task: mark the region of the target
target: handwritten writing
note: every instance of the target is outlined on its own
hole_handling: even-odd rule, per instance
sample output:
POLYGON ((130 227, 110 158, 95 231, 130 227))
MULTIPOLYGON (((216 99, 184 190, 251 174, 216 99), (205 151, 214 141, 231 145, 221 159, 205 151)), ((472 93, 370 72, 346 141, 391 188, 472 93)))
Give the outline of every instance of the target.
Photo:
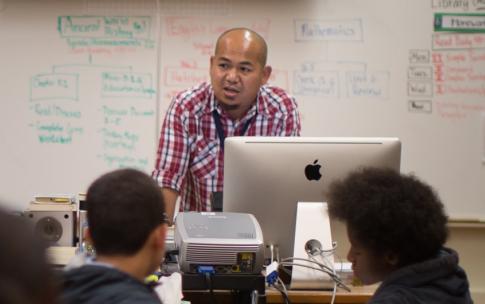
POLYGON ((458 95, 481 96, 485 96, 485 88, 483 84, 485 81, 485 50, 472 50, 450 50, 436 51, 432 54, 434 69, 434 80, 436 84, 435 91, 437 95, 458 95))
POLYGON ((485 104, 477 102, 450 101, 436 100, 435 103, 438 115, 443 118, 454 119, 458 120, 468 117, 470 113, 480 113, 485 111, 485 104))
POLYGON ((355 72, 347 72, 347 84, 348 88, 347 93, 349 97, 373 97, 386 99, 388 98, 389 78, 389 73, 385 72, 355 72))
POLYGON ((424 113, 431 113, 432 111, 432 104, 431 100, 409 100, 408 103, 408 108, 409 112, 424 113))
POLYGON ((408 68, 408 79, 423 80, 432 80, 433 76, 433 74, 432 67, 430 67, 412 66, 408 68))
POLYGON ((64 99, 77 100, 78 98, 77 92, 78 92, 78 74, 38 74, 31 78, 31 93, 30 99, 34 101, 35 100, 60 99, 64 99))
POLYGON ((408 81, 408 96, 421 97, 432 97, 433 95, 433 85, 431 81, 408 81))
POLYGON ((74 109, 75 110, 65 108, 65 107, 54 104, 50 104, 36 103, 36 104, 31 107, 31 108, 37 115, 42 116, 62 117, 67 118, 77 118, 77 119, 81 118, 81 111, 74 109))
POLYGON ((319 40, 328 41, 362 41, 363 37, 362 21, 359 19, 355 19, 351 20, 343 20, 339 21, 323 20, 294 20, 295 34, 295 41, 321 41, 319 40))
POLYGON ((148 39, 151 27, 151 17, 115 16, 58 16, 58 30, 62 37, 89 37, 100 38, 104 37, 117 38, 144 39, 148 39))
POLYGON ((125 155, 106 153, 96 156, 103 161, 111 168, 118 168, 129 167, 138 168, 144 171, 148 166, 148 158, 144 157, 134 157, 130 155, 125 155))
POLYGON ((73 37, 65 39, 70 48, 98 47, 123 47, 140 48, 153 49, 155 44, 153 40, 142 40, 126 39, 92 38, 79 38, 73 37))
POLYGON ((102 96, 107 97, 134 97, 151 98, 156 91, 152 88, 152 76, 149 74, 131 73, 109 72, 102 72, 102 96))
POLYGON ((428 50, 410 50, 409 53, 409 63, 414 64, 429 64, 430 62, 430 51, 428 50))
POLYGON ((432 35, 432 46, 434 50, 442 50, 465 49, 472 49, 485 48, 485 34, 481 33, 473 33, 461 34, 457 33, 449 34, 442 34, 436 33, 432 35))
POLYGON ((337 98, 339 96, 338 79, 338 73, 331 71, 326 72, 322 71, 323 72, 314 71, 316 72, 295 72, 294 77, 294 94, 307 95, 337 98))
MULTIPOLYGON (((230 25, 231 21, 223 18, 217 19, 212 18, 190 17, 167 17, 165 20, 165 31, 167 36, 172 37, 180 37, 185 40, 191 40, 202 37, 205 39, 208 38, 212 38, 237 25, 230 25)), ((264 37, 268 38, 270 23, 271 23, 269 19, 262 19, 260 20, 248 20, 243 25, 255 30, 264 37)))
POLYGON ((467 11, 468 10, 470 5, 468 0, 432 0, 432 7, 436 9, 461 9, 465 11, 467 11))
POLYGON ((163 76, 165 85, 168 86, 192 86, 198 83, 209 80, 208 69, 188 68, 169 67, 165 67, 163 76))
POLYGON ((69 144, 73 142, 73 137, 84 133, 84 128, 80 126, 74 126, 69 123, 63 122, 42 122, 38 121, 35 123, 29 125, 37 131, 37 138, 39 143, 44 144, 69 144))

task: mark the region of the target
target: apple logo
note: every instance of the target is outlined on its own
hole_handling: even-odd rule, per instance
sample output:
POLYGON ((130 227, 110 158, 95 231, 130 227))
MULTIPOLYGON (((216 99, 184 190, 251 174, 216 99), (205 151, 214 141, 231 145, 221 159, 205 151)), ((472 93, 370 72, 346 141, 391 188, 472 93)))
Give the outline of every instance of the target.
POLYGON ((322 176, 320 172, 321 165, 317 164, 318 163, 318 159, 314 161, 313 164, 308 164, 305 168, 305 175, 308 180, 320 180, 320 179, 322 176))

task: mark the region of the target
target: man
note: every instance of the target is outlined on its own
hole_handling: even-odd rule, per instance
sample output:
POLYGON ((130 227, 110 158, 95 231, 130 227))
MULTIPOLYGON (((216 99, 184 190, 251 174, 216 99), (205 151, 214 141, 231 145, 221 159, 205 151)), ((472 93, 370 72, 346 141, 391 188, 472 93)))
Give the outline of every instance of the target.
POLYGON ((38 237, 34 235, 34 230, 23 218, 9 214, 0 209, 0 303, 5 304, 27 303, 32 304, 46 304, 57 303, 58 291, 53 272, 48 263, 45 250, 47 246, 38 237))
POLYGON ((368 168, 353 173, 343 180, 332 184, 328 198, 330 216, 345 221, 351 247, 347 257, 352 264, 354 274, 365 284, 371 284, 382 281, 369 303, 404 303, 472 303, 466 274, 458 264, 458 255, 454 250, 443 247, 447 237, 447 219, 443 205, 431 187, 418 180, 416 177, 400 174, 388 169, 372 169, 368 168))
POLYGON ((159 299, 151 287, 144 284, 144 279, 158 268, 164 255, 164 248, 167 225, 164 215, 164 202, 158 186, 147 174, 131 169, 122 169, 104 175, 99 178, 89 187, 86 199, 88 224, 86 239, 93 245, 96 252, 96 259, 80 267, 68 271, 64 275, 62 299, 64 303, 160 303, 159 299))
POLYGON ((173 100, 166 115, 162 128, 156 166, 153 175, 161 187, 167 206, 168 220, 173 220, 176 199, 181 194, 181 203, 180 210, 210 211, 215 198, 219 198, 223 187, 223 145, 225 136, 297 136, 300 132, 300 122, 296 104, 293 98, 287 95, 282 89, 266 85, 271 73, 271 67, 266 65, 267 46, 263 38, 253 31, 245 28, 236 28, 224 32, 217 40, 214 54, 210 59, 210 70, 211 84, 204 83, 178 94, 173 100))

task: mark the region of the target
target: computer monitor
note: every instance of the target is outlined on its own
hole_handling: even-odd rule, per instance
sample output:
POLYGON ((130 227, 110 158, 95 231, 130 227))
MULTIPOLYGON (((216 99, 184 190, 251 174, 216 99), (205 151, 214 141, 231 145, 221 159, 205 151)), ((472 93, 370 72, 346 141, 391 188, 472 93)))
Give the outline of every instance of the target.
POLYGON ((261 227, 265 244, 278 246, 280 258, 292 257, 294 240, 297 202, 325 202, 328 186, 335 180, 344 178, 348 173, 361 167, 371 167, 390 168, 399 172, 400 166, 401 142, 396 138, 348 138, 302 137, 230 137, 225 139, 224 166, 223 211, 251 213, 255 216, 261 227))

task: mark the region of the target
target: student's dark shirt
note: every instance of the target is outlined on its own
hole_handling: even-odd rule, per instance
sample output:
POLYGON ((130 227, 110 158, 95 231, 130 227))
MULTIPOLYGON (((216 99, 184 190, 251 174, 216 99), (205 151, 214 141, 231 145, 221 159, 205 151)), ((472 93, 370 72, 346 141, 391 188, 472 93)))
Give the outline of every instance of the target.
POLYGON ((88 303, 92 304, 101 303, 105 304, 116 303, 135 303, 160 304, 161 302, 156 294, 151 287, 146 285, 129 275, 114 268, 92 264, 88 264, 68 271, 63 274, 63 282, 61 298, 61 303, 68 304, 79 304, 88 303))
POLYGON ((407 266, 400 269, 391 274, 387 279, 383 281, 368 304, 437 304, 466 304, 473 303, 469 290, 469 283, 466 275, 464 271, 458 264, 458 256, 456 252, 450 249, 443 248, 437 257, 423 262, 407 266))

